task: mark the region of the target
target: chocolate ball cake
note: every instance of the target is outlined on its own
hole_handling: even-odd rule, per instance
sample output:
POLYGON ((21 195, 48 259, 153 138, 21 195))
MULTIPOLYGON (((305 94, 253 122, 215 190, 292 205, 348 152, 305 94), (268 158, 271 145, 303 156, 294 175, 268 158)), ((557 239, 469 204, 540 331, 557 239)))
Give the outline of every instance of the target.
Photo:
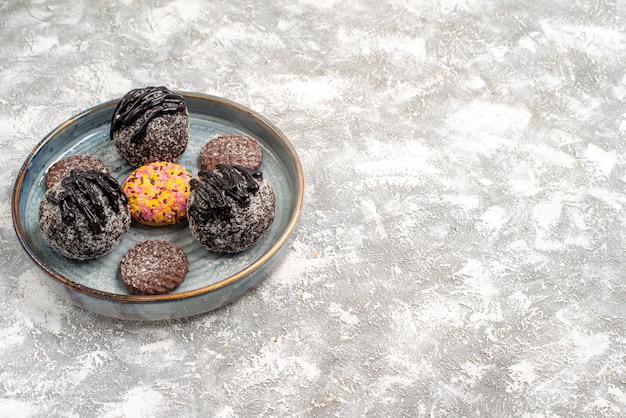
POLYGON ((191 179, 191 192, 188 204, 188 218, 191 234, 197 241, 209 250, 214 252, 235 253, 244 251, 260 239, 274 220, 276 199, 273 188, 263 179, 262 173, 239 165, 218 164, 214 171, 199 171, 199 179, 191 179))
POLYGON ((132 90, 125 95, 116 106, 111 123, 110 135, 119 154, 133 167, 138 167, 152 162, 161 161, 175 162, 181 157, 187 147, 189 136, 189 117, 188 110, 182 96, 172 92, 165 87, 147 87, 132 90))
POLYGON ((50 166, 46 175, 46 188, 49 189, 58 183, 64 178, 70 175, 71 170, 75 169, 86 170, 94 170, 108 174, 110 174, 107 166, 99 159, 95 157, 87 155, 74 155, 56 162, 51 166, 50 166))
POLYGON ((75 169, 59 183, 46 192, 39 205, 39 223, 43 237, 53 250, 70 259, 82 260, 96 258, 107 253, 118 244, 123 234, 127 232, 131 224, 131 217, 126 198, 121 187, 115 179, 107 174, 93 170, 84 171, 75 169))
POLYGON ((125 254, 120 263, 120 275, 129 293, 136 295, 156 295, 168 293, 174 290, 182 283, 188 272, 189 268, 188 258, 183 250, 175 245, 163 240, 149 240, 134 246, 125 254))

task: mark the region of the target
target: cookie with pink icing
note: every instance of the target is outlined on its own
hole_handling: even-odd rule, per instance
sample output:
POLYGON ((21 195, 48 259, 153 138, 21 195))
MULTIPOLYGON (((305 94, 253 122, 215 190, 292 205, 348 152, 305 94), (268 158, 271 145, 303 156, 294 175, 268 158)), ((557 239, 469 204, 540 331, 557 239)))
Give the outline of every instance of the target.
POLYGON ((123 190, 127 197, 132 218, 139 223, 150 226, 165 226, 177 224, 185 220, 187 215, 187 202, 189 197, 191 174, 182 166, 169 162, 153 162, 134 170, 124 183, 123 190))

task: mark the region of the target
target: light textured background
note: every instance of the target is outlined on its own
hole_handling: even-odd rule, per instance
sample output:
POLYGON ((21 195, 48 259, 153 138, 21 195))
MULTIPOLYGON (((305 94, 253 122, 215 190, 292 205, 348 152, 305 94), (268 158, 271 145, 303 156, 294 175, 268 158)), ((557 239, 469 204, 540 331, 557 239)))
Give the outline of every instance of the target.
POLYGON ((527 417, 618 416, 626 414, 626 253, 626 159, 626 4, 622 1, 335 0, 265 1, 9 1, 0 1, 0 161, 3 171, 0 187, 0 415, 85 417, 162 416, 523 416, 527 417), (206 315, 171 322, 131 323, 104 318, 74 307, 53 295, 19 245, 10 220, 11 190, 22 161, 43 136, 72 115, 140 86, 162 84, 174 89, 219 95, 248 106, 272 120, 292 141, 302 158, 307 180, 306 204, 294 243, 283 263, 261 286, 233 304, 206 315))

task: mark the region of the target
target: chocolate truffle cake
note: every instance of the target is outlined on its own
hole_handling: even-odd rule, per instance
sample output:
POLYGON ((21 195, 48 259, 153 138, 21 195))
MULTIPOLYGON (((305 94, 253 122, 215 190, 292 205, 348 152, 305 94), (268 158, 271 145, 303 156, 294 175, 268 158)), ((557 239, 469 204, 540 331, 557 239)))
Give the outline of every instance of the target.
POLYGON ((152 162, 161 161, 175 162, 180 158, 186 149, 189 138, 189 116, 187 108, 182 96, 172 92, 165 87, 147 87, 132 90, 125 95, 116 106, 112 119, 110 135, 118 152, 131 166, 138 167, 152 162))
POLYGON ((126 197, 117 181, 110 175, 93 170, 84 171, 75 169, 59 183, 46 192, 39 205, 39 224, 43 236, 53 250, 70 259, 84 260, 98 257, 104 255, 116 246, 125 232, 130 228, 131 218, 126 197))
POLYGON ((263 178, 260 172, 239 165, 233 166, 219 163, 214 171, 199 171, 199 180, 191 179, 191 192, 188 204, 188 216, 189 226, 192 236, 210 251, 230 253, 242 252, 259 240, 274 220, 276 199, 273 189, 263 178))

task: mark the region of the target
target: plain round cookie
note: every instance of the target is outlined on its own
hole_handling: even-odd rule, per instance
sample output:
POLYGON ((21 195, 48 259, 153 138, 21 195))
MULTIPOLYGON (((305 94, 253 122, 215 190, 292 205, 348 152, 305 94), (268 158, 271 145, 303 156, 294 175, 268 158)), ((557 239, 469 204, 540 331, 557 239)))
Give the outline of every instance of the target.
POLYGON ((58 161, 48 168, 45 181, 46 189, 50 189, 64 178, 69 176, 72 169, 89 170, 94 170, 108 174, 110 174, 108 167, 99 159, 97 157, 86 155, 74 155, 58 161))
POLYGON ((126 197, 117 181, 109 175, 94 170, 84 171, 74 169, 71 174, 44 194, 39 207, 39 226, 44 239, 54 251, 67 258, 79 260, 93 259, 104 255, 118 245, 122 237, 130 229, 131 219, 126 197))
POLYGON ((127 197, 132 218, 139 223, 150 226, 165 226, 177 224, 185 220, 187 215, 187 203, 189 196, 191 175, 184 167, 168 162, 155 162, 143 166, 133 171, 129 177, 124 181, 123 190, 127 197))
POLYGON ((110 135, 120 156, 133 167, 138 167, 152 162, 161 161, 175 162, 182 156, 188 145, 190 124, 188 110, 182 96, 172 92, 164 87, 148 87, 129 91, 120 101, 115 108, 111 123, 110 135))
POLYGON ((200 154, 200 165, 202 170, 213 170, 221 163, 231 165, 239 165, 250 168, 254 170, 258 170, 262 164, 263 158, 262 150, 259 143, 254 139, 246 135, 222 135, 214 138, 204 145, 200 154))
POLYGON ((174 290, 184 281, 189 269, 188 259, 184 251, 175 245, 163 240, 149 240, 134 246, 124 255, 120 263, 120 275, 128 292, 135 295, 158 295, 168 293, 174 290))
POLYGON ((193 237, 209 251, 227 253, 237 253, 247 249, 259 240, 274 221, 276 200, 274 189, 262 178, 262 174, 241 166, 232 166, 220 164, 213 172, 200 171, 200 180, 192 179, 191 184, 192 188, 188 204, 188 218, 190 231, 193 237))

